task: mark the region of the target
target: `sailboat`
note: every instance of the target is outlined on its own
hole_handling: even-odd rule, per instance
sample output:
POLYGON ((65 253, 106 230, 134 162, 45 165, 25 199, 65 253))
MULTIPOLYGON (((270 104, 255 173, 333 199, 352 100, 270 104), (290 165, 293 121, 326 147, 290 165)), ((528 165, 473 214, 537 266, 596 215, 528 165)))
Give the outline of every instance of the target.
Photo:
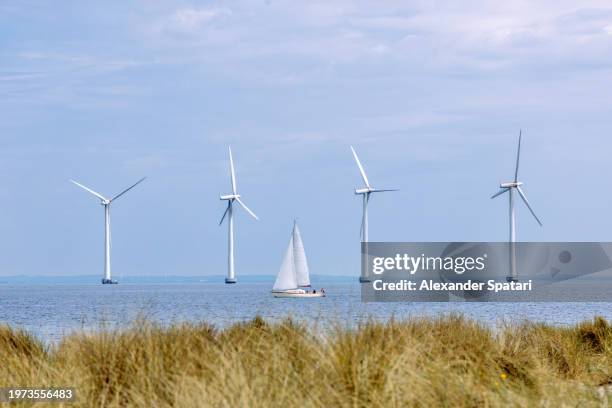
POLYGON ((324 291, 315 292, 314 290, 311 292, 302 288, 310 288, 310 284, 309 271, 305 252, 300 232, 296 222, 295 222, 290 240, 278 274, 272 290, 273 296, 278 298, 285 297, 325 297, 324 291))

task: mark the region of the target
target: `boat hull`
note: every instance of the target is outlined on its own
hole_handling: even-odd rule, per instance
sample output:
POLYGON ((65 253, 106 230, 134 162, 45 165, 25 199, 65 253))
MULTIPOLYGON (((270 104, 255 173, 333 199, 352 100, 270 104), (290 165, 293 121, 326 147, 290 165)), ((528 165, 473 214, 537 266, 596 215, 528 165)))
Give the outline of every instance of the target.
POLYGON ((318 293, 307 293, 285 292, 272 292, 273 296, 276 298, 312 298, 325 297, 325 293, 316 292, 318 293))

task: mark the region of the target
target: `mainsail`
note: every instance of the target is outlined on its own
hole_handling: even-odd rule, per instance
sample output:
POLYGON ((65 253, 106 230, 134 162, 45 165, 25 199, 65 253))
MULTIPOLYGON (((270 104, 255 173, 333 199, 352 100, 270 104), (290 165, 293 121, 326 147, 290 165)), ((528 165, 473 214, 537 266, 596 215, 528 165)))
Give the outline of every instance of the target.
POLYGON ((304 247, 303 243, 297 223, 294 223, 293 236, 292 235, 293 247, 293 255, 295 271, 297 281, 297 285, 301 287, 310 287, 309 271, 304 247))
POLYGON ((310 286, 309 271, 302 239, 297 224, 294 223, 293 232, 273 288, 274 292, 284 291, 298 289, 298 287, 306 287, 310 286))
POLYGON ((282 291, 294 289, 297 289, 298 285, 294 264, 294 242, 293 237, 291 238, 284 257, 277 278, 273 287, 273 291, 282 291))

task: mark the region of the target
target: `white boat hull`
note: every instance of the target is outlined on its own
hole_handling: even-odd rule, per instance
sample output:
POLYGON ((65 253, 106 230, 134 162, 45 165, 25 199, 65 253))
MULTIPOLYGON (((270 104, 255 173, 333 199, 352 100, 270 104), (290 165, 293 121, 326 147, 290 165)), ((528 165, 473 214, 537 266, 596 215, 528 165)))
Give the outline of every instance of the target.
POLYGON ((288 292, 272 292, 273 296, 276 298, 310 298, 325 297, 325 294, 320 292, 314 293, 305 293, 286 291, 288 292))

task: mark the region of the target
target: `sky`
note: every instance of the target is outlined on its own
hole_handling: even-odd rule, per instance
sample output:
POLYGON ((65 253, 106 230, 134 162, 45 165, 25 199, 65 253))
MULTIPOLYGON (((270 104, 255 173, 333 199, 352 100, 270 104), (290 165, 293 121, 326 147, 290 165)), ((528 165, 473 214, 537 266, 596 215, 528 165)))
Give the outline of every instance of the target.
POLYGON ((107 1, 103 2, 0 0, 0 276, 103 274, 103 210, 96 198, 68 182, 72 178, 106 195, 114 195, 145 175, 149 179, 112 204, 113 277, 153 275, 218 275, 226 273, 227 228, 218 224, 225 207, 218 195, 230 193, 227 147, 233 148, 239 194, 261 220, 255 221, 239 208, 236 212, 236 274, 276 274, 297 216, 313 274, 359 275, 361 201, 352 191, 363 184, 348 146, 355 146, 374 188, 400 188, 398 192, 374 195, 370 205, 370 241, 505 241, 508 234, 507 199, 488 199, 512 175, 519 129, 524 132, 520 174, 527 196, 545 226, 539 227, 522 203, 517 205, 517 234, 520 241, 612 241, 612 160, 612 4, 608 1, 333 1, 107 1))

